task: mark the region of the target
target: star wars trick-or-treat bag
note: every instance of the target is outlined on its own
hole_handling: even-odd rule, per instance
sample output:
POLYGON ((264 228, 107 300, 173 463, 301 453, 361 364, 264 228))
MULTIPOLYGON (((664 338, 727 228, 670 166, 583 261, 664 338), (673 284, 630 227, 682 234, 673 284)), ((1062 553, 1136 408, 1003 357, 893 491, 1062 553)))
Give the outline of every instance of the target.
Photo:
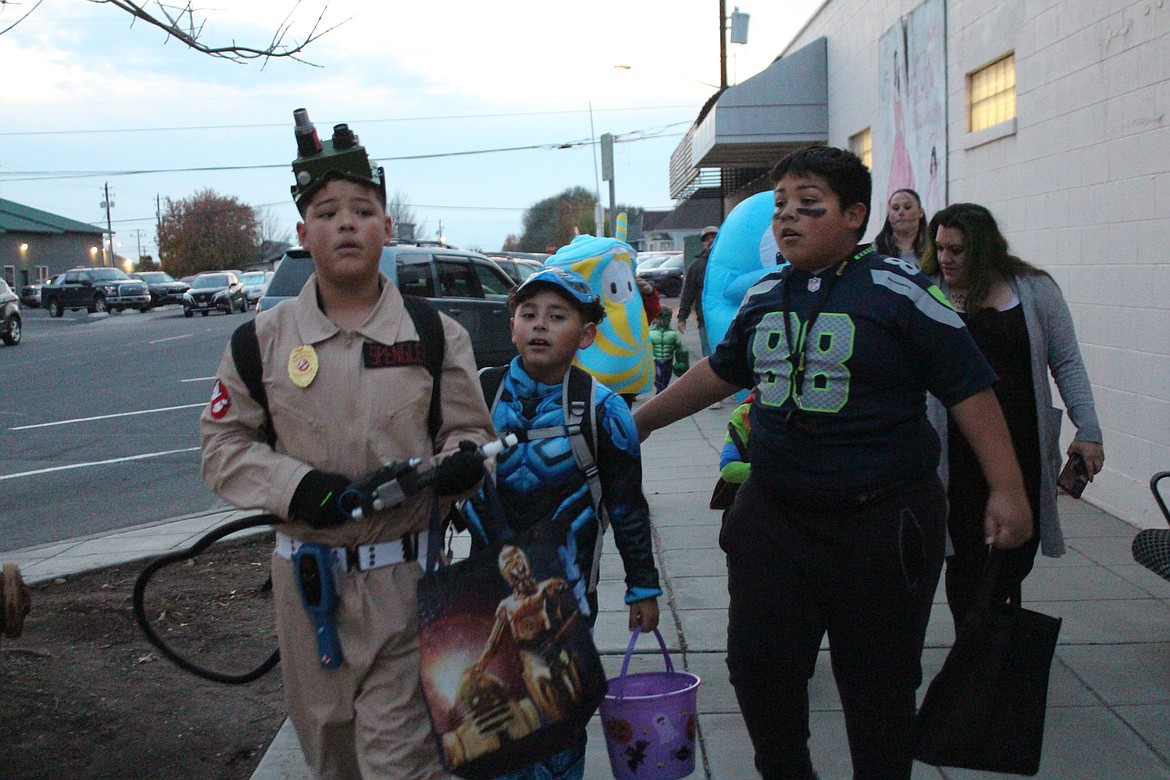
POLYGON ((540 522, 522 534, 512 535, 472 553, 468 558, 443 568, 430 567, 418 586, 422 687, 444 764, 454 775, 472 780, 494 778, 552 755, 573 745, 606 694, 606 677, 589 630, 582 575, 575 563, 577 549, 567 521, 540 522))

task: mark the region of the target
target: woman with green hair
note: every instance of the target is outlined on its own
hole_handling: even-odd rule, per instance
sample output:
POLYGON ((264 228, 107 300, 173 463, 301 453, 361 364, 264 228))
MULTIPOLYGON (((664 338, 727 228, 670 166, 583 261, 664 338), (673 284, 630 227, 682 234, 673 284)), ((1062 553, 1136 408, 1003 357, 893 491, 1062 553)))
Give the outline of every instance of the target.
MULTIPOLYGON (((1000 379, 994 389, 1007 421, 1033 512, 1036 533, 1026 545, 1003 552, 993 600, 1020 602, 1022 581, 1031 570, 1038 546, 1045 556, 1059 557, 1065 550, 1057 509, 1057 475, 1062 458, 1059 450, 1062 413, 1052 405, 1048 375, 1050 370, 1076 433, 1066 452, 1083 459, 1090 481, 1104 466, 1102 434, 1085 365, 1082 359, 1069 309, 1057 284, 1048 273, 1010 254, 1007 243, 989 209, 975 203, 956 203, 938 212, 930 222, 921 264, 924 271, 935 279, 965 323, 1000 379)), ((988 494, 981 470, 957 426, 948 424, 941 432, 949 503, 948 527, 954 551, 947 559, 945 582, 948 602, 957 625, 973 602, 987 552, 983 520, 988 494)))

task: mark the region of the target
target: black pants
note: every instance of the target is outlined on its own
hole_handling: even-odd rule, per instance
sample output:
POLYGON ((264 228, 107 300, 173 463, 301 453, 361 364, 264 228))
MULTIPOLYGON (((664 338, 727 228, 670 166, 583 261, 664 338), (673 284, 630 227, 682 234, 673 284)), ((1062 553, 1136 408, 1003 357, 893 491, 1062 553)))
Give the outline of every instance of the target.
POLYGON ((741 489, 720 533, 720 545, 727 555, 730 599, 727 662, 731 680, 756 753, 755 765, 764 778, 810 778, 808 681, 813 675, 822 637, 828 633, 832 666, 843 706, 855 778, 874 779, 910 778, 912 762, 912 730, 921 675, 920 658, 944 551, 944 493, 934 476, 904 486, 863 506, 845 511, 808 511, 784 506, 751 478, 741 489))
MULTIPOLYGON (((945 589, 954 624, 958 627, 974 603, 988 554, 984 518, 989 495, 987 483, 980 473, 957 479, 953 474, 949 492, 949 511, 948 526, 954 554, 946 560, 945 589)), ((1025 485, 1033 516, 1032 537, 1020 547, 997 551, 1000 562, 991 603, 1020 603, 1022 599, 1022 583, 1032 569, 1040 543, 1039 526, 1039 464, 1030 469, 1023 468, 1025 485)))

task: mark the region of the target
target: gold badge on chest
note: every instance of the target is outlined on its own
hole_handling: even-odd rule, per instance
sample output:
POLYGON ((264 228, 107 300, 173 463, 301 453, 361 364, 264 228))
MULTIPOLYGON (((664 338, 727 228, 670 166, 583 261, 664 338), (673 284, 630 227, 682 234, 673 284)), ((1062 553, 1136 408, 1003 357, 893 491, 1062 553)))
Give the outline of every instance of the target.
POLYGON ((290 354, 288 364, 288 371, 290 379, 298 387, 307 388, 317 375, 319 365, 317 355, 314 348, 310 345, 301 345, 294 348, 290 354))

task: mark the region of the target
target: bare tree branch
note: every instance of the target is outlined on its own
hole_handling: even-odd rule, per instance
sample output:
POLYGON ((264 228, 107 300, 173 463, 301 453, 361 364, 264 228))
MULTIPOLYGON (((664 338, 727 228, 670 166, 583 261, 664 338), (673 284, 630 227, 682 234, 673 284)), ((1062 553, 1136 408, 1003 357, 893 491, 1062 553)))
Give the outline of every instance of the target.
POLYGON ((291 19, 301 4, 301 0, 296 0, 289 13, 277 28, 269 44, 264 48, 241 45, 233 39, 230 45, 216 46, 200 41, 205 23, 195 17, 199 10, 193 7, 190 0, 181 6, 166 4, 160 0, 150 3, 131 0, 88 0, 93 3, 113 5, 134 17, 162 30, 182 43, 202 53, 240 63, 255 59, 286 58, 313 65, 299 55, 311 43, 340 25, 321 29, 321 24, 328 7, 326 2, 306 37, 299 41, 289 38, 292 26, 291 19), (158 9, 155 14, 147 9, 152 4, 158 9))
MULTIPOLYGON (((285 58, 316 66, 300 56, 307 46, 347 21, 322 29, 323 20, 329 4, 325 3, 307 35, 299 40, 292 37, 293 17, 303 0, 296 0, 289 12, 276 29, 269 43, 263 48, 239 44, 233 38, 229 45, 214 45, 203 41, 205 23, 200 10, 192 5, 192 0, 188 0, 182 5, 169 4, 159 0, 144 1, 136 0, 87 0, 94 4, 114 6, 132 17, 164 31, 170 37, 201 53, 239 63, 255 60, 267 61, 273 58, 285 58)), ((35 4, 12 23, 0 31, 1 36, 15 27, 30 15, 44 0, 36 0, 35 4)), ((0 15, 9 6, 21 5, 15 0, 0 0, 0 15)))
MULTIPOLYGON (((25 12, 9 25, 0 30, 0 35, 3 35, 16 26, 31 14, 44 0, 36 0, 35 4, 29 10, 25 12)), ((0 14, 6 7, 20 5, 12 0, 0 0, 0 14)))

